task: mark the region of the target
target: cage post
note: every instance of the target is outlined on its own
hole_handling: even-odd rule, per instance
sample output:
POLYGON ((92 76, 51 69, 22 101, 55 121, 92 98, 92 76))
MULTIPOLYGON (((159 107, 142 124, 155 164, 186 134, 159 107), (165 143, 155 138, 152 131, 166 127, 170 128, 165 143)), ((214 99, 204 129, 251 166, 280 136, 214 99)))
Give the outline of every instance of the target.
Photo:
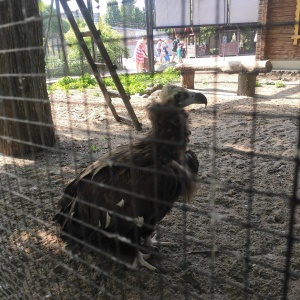
POLYGON ((69 74, 69 68, 67 59, 67 55, 66 53, 64 40, 62 28, 62 23, 60 9, 59 0, 55 0, 57 13, 58 23, 59 24, 58 28, 60 39, 60 40, 62 47, 62 52, 64 63, 64 74, 65 76, 69 74))
POLYGON ((150 73, 154 73, 154 56, 153 37, 153 18, 152 14, 153 10, 153 4, 152 0, 145 0, 146 20, 147 42, 148 40, 148 50, 149 70, 150 73))

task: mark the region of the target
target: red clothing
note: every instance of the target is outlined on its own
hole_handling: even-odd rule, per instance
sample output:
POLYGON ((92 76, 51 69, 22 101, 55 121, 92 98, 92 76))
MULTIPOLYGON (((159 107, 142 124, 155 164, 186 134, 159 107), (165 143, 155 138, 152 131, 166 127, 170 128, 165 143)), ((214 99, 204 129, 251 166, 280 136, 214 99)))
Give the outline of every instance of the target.
POLYGON ((137 62, 142 63, 144 62, 145 54, 143 50, 144 48, 144 40, 142 39, 137 42, 136 47, 134 53, 134 58, 136 61, 137 62))

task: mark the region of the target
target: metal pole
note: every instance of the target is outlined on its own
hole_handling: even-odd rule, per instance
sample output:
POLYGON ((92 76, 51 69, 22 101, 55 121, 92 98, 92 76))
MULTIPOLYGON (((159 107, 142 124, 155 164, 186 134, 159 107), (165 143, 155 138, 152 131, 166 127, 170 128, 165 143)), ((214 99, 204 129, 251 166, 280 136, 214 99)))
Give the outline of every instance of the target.
MULTIPOLYGON (((97 47, 95 46, 95 42, 92 36, 91 38, 92 52, 94 61, 97 61, 97 47)), ((94 18, 93 9, 92 0, 87 0, 87 7, 93 21, 94 23, 94 18)))
POLYGON ((48 43, 48 39, 50 27, 53 11, 53 8, 54 0, 51 0, 50 9, 50 13, 49 18, 47 24, 46 32, 45 33, 44 49, 44 53, 46 56, 47 47, 48 43))
POLYGON ((148 53, 149 67, 149 71, 150 73, 154 73, 154 52, 153 33, 153 0, 145 0, 146 21, 146 25, 148 53))
POLYGON ((59 6, 60 1, 59 0, 55 0, 57 13, 58 21, 58 30, 59 32, 62 49, 63 58, 64 62, 64 74, 65 76, 69 74, 69 68, 68 64, 66 51, 65 46, 64 38, 62 28, 62 23, 60 9, 60 4, 59 6))

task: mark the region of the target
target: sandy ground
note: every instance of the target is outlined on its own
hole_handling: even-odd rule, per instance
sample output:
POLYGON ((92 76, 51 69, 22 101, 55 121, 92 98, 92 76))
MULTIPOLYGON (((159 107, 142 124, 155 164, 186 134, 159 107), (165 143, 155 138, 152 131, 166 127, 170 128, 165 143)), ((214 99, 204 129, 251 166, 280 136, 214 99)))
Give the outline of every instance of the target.
MULTIPOLYGON (((259 78, 262 86, 257 88, 257 98, 236 97, 237 75, 196 75, 196 87, 210 99, 207 108, 196 106, 188 107, 190 125, 192 133, 190 147, 197 155, 200 162, 198 192, 193 202, 186 207, 179 202, 160 224, 159 237, 174 243, 173 248, 161 247, 159 253, 148 260, 160 270, 154 273, 144 269, 132 270, 127 267, 131 263, 125 259, 115 262, 109 254, 76 246, 66 245, 60 238, 56 227, 51 220, 56 211, 56 204, 62 193, 64 186, 81 170, 110 149, 144 135, 150 125, 146 117, 145 106, 148 100, 138 96, 132 96, 131 102, 144 129, 140 132, 115 121, 105 105, 98 90, 62 92, 57 90, 50 95, 58 142, 53 149, 19 159, 0 156, 0 234, 0 299, 217 299, 282 299, 287 255, 287 240, 291 215, 289 201, 293 193, 299 193, 295 176, 295 160, 299 127, 299 106, 300 94, 299 81, 287 81, 284 88, 266 84, 273 79, 259 78)), ((290 270, 288 300, 298 300, 300 291, 300 253, 299 212, 295 211, 294 242, 290 270)), ((120 115, 126 115, 123 104, 118 100, 113 101, 120 115)))

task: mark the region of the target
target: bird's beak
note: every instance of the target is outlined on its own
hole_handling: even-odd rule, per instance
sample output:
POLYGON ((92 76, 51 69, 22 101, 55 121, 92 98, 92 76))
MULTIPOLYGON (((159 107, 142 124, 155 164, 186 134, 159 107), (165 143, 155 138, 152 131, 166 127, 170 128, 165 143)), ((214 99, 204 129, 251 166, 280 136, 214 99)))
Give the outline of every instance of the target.
POLYGON ((186 97, 183 97, 185 98, 181 100, 179 104, 181 108, 188 106, 192 104, 205 104, 205 108, 207 105, 207 99, 205 95, 199 92, 193 92, 189 91, 186 93, 186 97))

